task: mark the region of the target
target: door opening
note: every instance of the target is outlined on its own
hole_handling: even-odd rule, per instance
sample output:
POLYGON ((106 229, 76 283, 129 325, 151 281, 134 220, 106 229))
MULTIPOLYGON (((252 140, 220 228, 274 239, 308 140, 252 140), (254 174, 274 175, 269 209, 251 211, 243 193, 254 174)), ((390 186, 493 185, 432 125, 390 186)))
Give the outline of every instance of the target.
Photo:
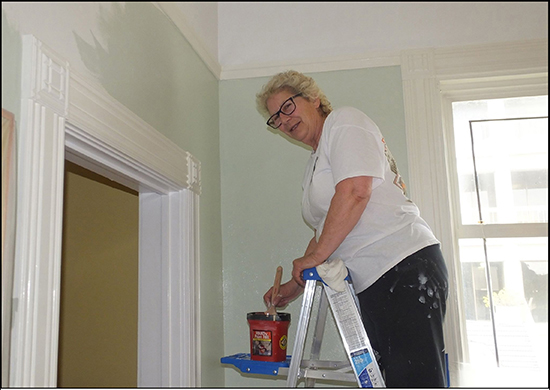
POLYGON ((58 387, 79 388, 122 387, 137 388, 138 263, 139 229, 139 193, 70 162, 65 161, 65 175, 61 277, 60 331, 59 342, 58 387))

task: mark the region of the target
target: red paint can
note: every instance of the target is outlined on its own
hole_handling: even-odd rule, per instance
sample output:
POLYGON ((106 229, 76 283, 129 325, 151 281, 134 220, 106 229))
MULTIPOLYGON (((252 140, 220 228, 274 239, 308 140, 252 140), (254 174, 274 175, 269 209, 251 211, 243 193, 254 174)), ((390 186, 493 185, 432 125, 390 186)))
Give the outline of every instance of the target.
POLYGON ((250 352, 251 360, 278 362, 286 361, 286 356, 288 340, 288 329, 290 322, 290 313, 278 313, 274 315, 267 314, 263 312, 254 312, 246 314, 249 325, 250 333, 250 352))

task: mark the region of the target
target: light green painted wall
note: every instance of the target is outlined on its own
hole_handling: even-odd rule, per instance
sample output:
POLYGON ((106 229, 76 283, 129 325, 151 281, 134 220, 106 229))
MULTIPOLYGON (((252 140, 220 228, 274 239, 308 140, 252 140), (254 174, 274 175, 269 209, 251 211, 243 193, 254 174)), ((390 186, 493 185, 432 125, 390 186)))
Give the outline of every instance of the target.
POLYGON ((20 99, 21 77, 21 36, 7 18, 3 10, 2 11, 2 96, 2 108, 6 109, 14 114, 16 119, 20 117, 20 99))
MULTIPOLYGON (((220 125, 222 197, 224 312, 225 355, 250 351, 246 313, 265 310, 262 296, 273 283, 276 267, 283 265, 283 280, 287 281, 290 275, 292 260, 301 256, 313 234, 301 218, 301 179, 310 151, 289 142, 278 133, 268 130, 264 120, 255 109, 255 95, 270 78, 255 78, 254 79, 220 81, 220 125)), ((406 181, 408 176, 404 113, 400 67, 382 67, 368 69, 327 72, 310 74, 324 91, 334 107, 354 106, 368 114, 380 127, 406 181)), ((274 387, 285 386, 285 378, 244 375, 231 366, 227 366, 225 384, 232 387, 274 387)), ((332 360, 345 359, 335 326, 330 321, 326 331, 326 343, 322 349, 322 358, 332 360)), ((291 354, 300 308, 301 297, 283 310, 293 316, 289 332, 289 354, 291 354)))
POLYGON ((125 8, 115 3, 65 3, 31 4, 9 5, 12 17, 2 9, 2 106, 13 112, 20 118, 20 101, 21 34, 30 32, 63 57, 78 64, 72 70, 83 64, 111 95, 183 149, 189 151, 201 161, 202 177, 202 193, 200 201, 201 304, 202 360, 203 373, 202 385, 206 387, 220 387, 224 385, 224 368, 218 363, 223 352, 222 279, 222 258, 220 188, 218 80, 211 73, 178 29, 151 3, 126 3, 125 8), (44 16, 43 22, 28 26, 24 19, 37 19, 37 12, 44 16), (85 22, 93 27, 91 33, 80 26, 85 22), (19 25, 25 25, 26 31, 19 31, 19 25), (64 39, 55 39, 60 34, 64 39))

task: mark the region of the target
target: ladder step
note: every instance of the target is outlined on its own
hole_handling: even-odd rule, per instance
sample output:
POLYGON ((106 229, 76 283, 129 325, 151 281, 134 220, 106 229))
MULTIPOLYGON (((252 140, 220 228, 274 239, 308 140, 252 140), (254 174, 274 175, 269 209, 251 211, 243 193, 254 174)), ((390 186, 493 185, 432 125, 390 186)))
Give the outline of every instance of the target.
POLYGON ((277 362, 261 361, 251 360, 249 353, 240 353, 233 355, 221 358, 221 363, 234 365, 236 367, 243 373, 266 375, 271 375, 275 376, 279 375, 279 371, 284 368, 288 368, 291 361, 291 356, 287 356, 286 362, 277 362))
MULTIPOLYGON (((303 360, 300 370, 300 374, 303 378, 308 379, 331 380, 347 382, 356 382, 355 375, 351 372, 351 368, 348 362, 309 360, 303 360)), ((277 376, 287 376, 291 359, 288 355, 286 361, 282 362, 256 361, 251 359, 249 353, 239 353, 221 358, 221 363, 233 365, 245 374, 253 374, 277 376)))

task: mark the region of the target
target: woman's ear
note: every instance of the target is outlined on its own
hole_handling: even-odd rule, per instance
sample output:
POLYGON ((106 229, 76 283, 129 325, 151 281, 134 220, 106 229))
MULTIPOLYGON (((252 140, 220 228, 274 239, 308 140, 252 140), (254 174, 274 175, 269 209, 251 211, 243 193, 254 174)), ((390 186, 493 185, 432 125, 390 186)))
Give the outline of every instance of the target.
POLYGON ((313 103, 315 108, 317 109, 320 108, 320 98, 316 98, 312 103, 313 103))

